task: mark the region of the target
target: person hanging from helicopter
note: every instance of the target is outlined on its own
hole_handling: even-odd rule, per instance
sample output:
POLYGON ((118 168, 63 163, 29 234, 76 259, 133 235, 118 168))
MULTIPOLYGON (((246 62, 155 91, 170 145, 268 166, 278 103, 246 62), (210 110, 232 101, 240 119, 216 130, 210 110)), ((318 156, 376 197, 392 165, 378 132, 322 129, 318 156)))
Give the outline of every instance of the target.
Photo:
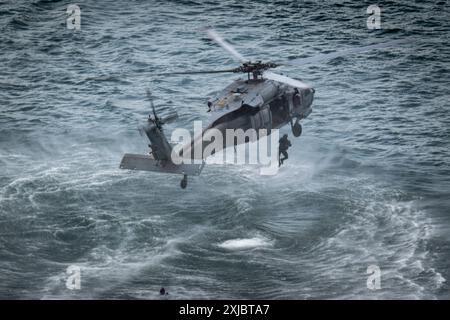
POLYGON ((287 151, 291 144, 290 140, 288 139, 288 135, 286 134, 285 133, 281 139, 279 139, 279 166, 281 166, 282 165, 284 161, 288 159, 288 155, 287 151), (281 158, 281 155, 283 155, 283 158, 281 158))

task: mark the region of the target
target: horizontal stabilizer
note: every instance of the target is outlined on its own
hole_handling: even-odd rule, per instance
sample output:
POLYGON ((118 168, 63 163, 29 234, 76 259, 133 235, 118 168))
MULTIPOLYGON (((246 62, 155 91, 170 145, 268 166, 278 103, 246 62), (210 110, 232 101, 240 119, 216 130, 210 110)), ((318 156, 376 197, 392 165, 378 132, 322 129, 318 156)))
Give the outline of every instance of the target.
POLYGON ((148 155, 132 154, 125 154, 122 160, 120 165, 120 169, 138 170, 159 172, 166 173, 170 173, 192 175, 199 175, 203 168, 203 164, 184 164, 176 165, 169 161, 159 161, 155 160, 152 156, 148 155))

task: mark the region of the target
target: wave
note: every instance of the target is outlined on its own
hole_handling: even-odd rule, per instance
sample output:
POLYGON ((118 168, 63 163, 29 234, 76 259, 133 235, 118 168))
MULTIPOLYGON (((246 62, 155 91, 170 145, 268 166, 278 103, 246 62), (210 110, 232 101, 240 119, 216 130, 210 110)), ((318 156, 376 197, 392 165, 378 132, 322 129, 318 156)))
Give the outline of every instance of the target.
POLYGON ((229 250, 243 250, 254 249, 263 247, 267 247, 272 245, 271 241, 261 237, 252 237, 254 238, 240 239, 233 239, 225 241, 217 245, 218 247, 229 250))

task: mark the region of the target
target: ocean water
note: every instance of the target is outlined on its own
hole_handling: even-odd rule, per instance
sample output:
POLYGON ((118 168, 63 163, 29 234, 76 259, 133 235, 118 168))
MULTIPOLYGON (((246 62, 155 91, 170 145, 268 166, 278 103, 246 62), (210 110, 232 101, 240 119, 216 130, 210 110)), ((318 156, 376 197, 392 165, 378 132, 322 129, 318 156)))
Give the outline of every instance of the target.
POLYGON ((81 31, 66 29, 66 10, 71 1, 2 0, 0 8, 0 298, 17 299, 101 298, 160 299, 159 289, 164 286, 169 293, 164 299, 198 298, 319 299, 449 299, 450 259, 450 25, 450 3, 446 1, 377 1, 381 9, 381 30, 368 30, 366 10, 371 1, 127 1, 77 1, 81 9, 81 31), (291 136, 290 158, 276 176, 261 176, 256 166, 207 165, 200 177, 192 178, 186 191, 179 188, 179 176, 118 170, 123 152, 147 153, 147 143, 136 131, 150 112, 144 89, 151 88, 160 114, 176 109, 180 119, 165 128, 168 133, 176 127, 191 128, 194 120, 208 121, 206 100, 237 77, 233 74, 157 76, 158 72, 236 67, 236 63, 204 34, 205 26, 212 26, 246 56, 264 60, 279 61, 396 39, 409 39, 402 47, 342 57, 327 62, 298 67, 281 67, 277 71, 312 84, 316 90, 312 113, 303 123, 303 136, 295 140, 287 127, 281 131, 291 136), (377 265, 381 271, 381 290, 367 289, 367 267, 377 265), (69 290, 66 286, 68 266, 80 267, 81 290, 69 290))

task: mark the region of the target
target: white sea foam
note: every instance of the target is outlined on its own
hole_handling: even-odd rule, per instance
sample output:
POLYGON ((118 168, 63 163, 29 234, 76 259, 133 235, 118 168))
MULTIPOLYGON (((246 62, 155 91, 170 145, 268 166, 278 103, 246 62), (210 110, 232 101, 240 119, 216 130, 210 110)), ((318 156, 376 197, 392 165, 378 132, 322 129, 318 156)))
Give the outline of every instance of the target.
POLYGON ((223 242, 218 245, 221 248, 229 250, 244 250, 253 249, 261 247, 267 247, 272 245, 272 243, 268 240, 264 238, 259 237, 256 237, 252 238, 248 238, 240 239, 242 238, 228 240, 223 242))

